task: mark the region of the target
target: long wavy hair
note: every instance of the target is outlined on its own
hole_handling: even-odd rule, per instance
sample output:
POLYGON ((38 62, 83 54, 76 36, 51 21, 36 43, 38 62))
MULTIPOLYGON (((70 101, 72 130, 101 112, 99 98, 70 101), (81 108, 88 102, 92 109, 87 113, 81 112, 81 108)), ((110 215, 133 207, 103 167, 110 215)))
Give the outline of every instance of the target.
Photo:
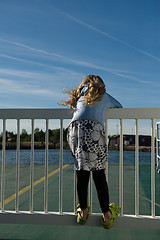
POLYGON ((95 103, 100 101, 106 91, 104 82, 103 81, 99 76, 95 75, 89 75, 85 76, 82 82, 77 88, 67 92, 70 94, 68 100, 63 103, 62 105, 65 106, 69 105, 69 106, 72 110, 74 109, 78 99, 79 99, 81 93, 82 87, 83 89, 83 84, 88 84, 89 88, 89 89, 84 95, 85 100, 84 104, 89 105, 87 106, 92 107, 95 103))

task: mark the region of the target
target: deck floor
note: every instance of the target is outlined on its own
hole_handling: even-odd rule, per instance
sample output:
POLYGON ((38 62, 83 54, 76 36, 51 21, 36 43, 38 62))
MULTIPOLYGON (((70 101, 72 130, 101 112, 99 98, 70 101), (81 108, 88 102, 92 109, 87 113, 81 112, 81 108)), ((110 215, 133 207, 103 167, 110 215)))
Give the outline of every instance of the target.
MULTIPOLYGON (((109 230, 106 230, 101 227, 87 227, 78 225, 73 227, 71 226, 56 226, 28 225, 22 224, 18 225, 14 224, 0 224, 0 239, 57 239, 86 239, 90 238, 95 239, 102 239, 106 238, 111 239, 159 239, 160 230, 138 229, 127 229, 113 228, 109 230)), ((151 194, 150 187, 151 189, 150 180, 150 165, 144 162, 140 167, 140 214, 151 215, 151 194)), ((135 173, 133 164, 124 164, 124 213, 130 214, 134 214, 134 177, 135 173)), ((74 183, 73 178, 73 165, 69 165, 64 168, 63 173, 64 173, 63 180, 63 211, 72 212, 73 210, 74 183)), ((15 192, 15 181, 16 165, 6 164, 6 178, 5 185, 6 189, 5 194, 5 210, 15 210, 15 197, 10 198, 15 192)), ((20 165, 20 185, 21 195, 19 198, 19 210, 22 211, 26 210, 29 211, 30 190, 26 188, 30 184, 29 167, 28 165, 20 165)), ((43 211, 44 199, 44 182, 42 178, 44 175, 44 165, 35 165, 34 178, 37 183, 34 189, 34 211, 43 211)), ((49 188, 48 211, 58 211, 58 206, 59 198, 58 191, 59 173, 54 171, 59 167, 56 165, 49 165, 49 173, 53 172, 49 178, 49 188)), ((110 202, 114 202, 118 205, 118 201, 119 185, 118 187, 119 174, 118 165, 114 164, 115 165, 109 165, 109 183, 108 181, 110 196, 110 202)), ((156 173, 156 215, 160 216, 160 192, 159 188, 160 180, 160 174, 156 173)), ((93 212, 100 212, 99 204, 93 183, 93 212)))

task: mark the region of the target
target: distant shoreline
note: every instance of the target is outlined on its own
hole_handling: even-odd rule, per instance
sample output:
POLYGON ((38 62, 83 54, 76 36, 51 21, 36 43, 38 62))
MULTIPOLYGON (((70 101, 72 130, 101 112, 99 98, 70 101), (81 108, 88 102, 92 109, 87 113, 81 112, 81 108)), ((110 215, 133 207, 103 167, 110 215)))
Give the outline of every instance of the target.
MULTIPOLYGON (((29 150, 31 149, 31 143, 29 142, 22 142, 20 145, 20 149, 29 150)), ((37 142, 35 142, 34 145, 34 149, 45 149, 45 143, 37 142)), ((151 147, 149 146, 139 146, 139 152, 151 152, 151 147)), ((6 150, 13 150, 17 148, 15 147, 17 147, 15 142, 13 143, 6 143, 6 150)), ((55 144, 56 143, 49 143, 48 148, 51 149, 59 149, 60 147, 59 143, 55 144)), ((126 151, 135 151, 135 146, 125 146, 124 144, 123 150, 126 151)), ((113 145, 108 147, 109 150, 119 151, 119 146, 113 146, 113 145)), ((64 144, 63 148, 65 149, 69 149, 69 147, 67 143, 64 143, 64 144)), ((2 149, 2 145, 0 142, 0 149, 2 149)))
MULTIPOLYGON (((26 149, 30 150, 31 148, 31 143, 29 142, 24 142, 20 143, 20 149, 24 149, 28 150, 26 149)), ((10 150, 14 149, 13 150, 17 148, 17 144, 15 142, 13 143, 6 143, 6 150, 10 150)), ((45 149, 45 143, 37 142, 35 142, 34 145, 34 149, 45 149)), ((59 144, 49 143, 48 148, 51 149, 59 149, 59 144)), ((0 144, 0 148, 2 151, 2 144, 0 144)))
MULTIPOLYGON (((139 146, 139 152, 151 152, 151 146, 139 146)), ((135 151, 135 146, 123 146, 123 150, 126 151, 135 151)), ((120 147, 119 149, 119 146, 109 146, 108 149, 111 150, 115 150, 119 151, 120 147)), ((155 149, 156 151, 156 148, 155 149)))

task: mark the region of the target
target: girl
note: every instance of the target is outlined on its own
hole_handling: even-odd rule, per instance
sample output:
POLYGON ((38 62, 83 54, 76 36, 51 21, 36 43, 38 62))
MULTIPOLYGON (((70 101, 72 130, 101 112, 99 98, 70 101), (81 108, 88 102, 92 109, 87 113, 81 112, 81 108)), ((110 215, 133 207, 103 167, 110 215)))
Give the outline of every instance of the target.
POLYGON ((70 95, 67 101, 65 101, 63 105, 65 106, 69 105, 73 112, 73 117, 69 125, 68 130, 67 139, 71 150, 75 160, 75 164, 77 176, 77 189, 79 201, 77 208, 77 222, 81 224, 85 224, 88 218, 89 214, 89 205, 87 205, 88 185, 91 170, 93 174, 93 178, 96 188, 100 205, 103 215, 103 225, 106 229, 112 227, 114 220, 118 215, 119 211, 118 207, 113 203, 109 205, 109 198, 108 187, 105 175, 105 172, 107 157, 104 126, 106 109, 111 108, 118 108, 122 107, 120 103, 108 94, 106 92, 105 86, 103 80, 99 76, 95 75, 89 75, 84 78, 80 86, 70 92, 70 95))

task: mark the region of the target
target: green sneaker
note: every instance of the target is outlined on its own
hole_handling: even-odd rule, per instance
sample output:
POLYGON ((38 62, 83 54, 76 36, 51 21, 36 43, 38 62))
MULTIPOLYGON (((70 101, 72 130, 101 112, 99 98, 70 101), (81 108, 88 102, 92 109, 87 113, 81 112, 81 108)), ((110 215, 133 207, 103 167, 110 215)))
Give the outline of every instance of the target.
POLYGON ((117 218, 120 212, 118 206, 116 204, 112 203, 109 205, 109 210, 111 211, 112 215, 112 217, 110 221, 108 222, 104 222, 103 217, 102 220, 103 226, 105 229, 109 229, 113 227, 115 219, 117 218))
POLYGON ((80 204, 77 205, 77 223, 81 224, 82 225, 86 224, 87 221, 90 214, 90 208, 89 203, 87 203, 88 213, 87 217, 85 218, 87 219, 83 219, 81 216, 80 211, 81 211, 80 204))

